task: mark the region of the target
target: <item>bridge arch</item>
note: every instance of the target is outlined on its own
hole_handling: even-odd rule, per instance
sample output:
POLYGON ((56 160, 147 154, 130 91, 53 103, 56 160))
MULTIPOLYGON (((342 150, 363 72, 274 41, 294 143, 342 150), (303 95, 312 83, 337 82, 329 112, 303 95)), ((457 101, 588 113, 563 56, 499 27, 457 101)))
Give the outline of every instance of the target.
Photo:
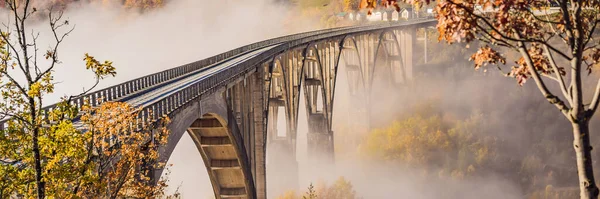
POLYGON ((400 43, 396 35, 393 31, 385 30, 379 34, 377 47, 375 49, 375 53, 373 62, 373 66, 370 79, 369 87, 372 87, 375 73, 375 69, 377 66, 378 56, 381 48, 383 47, 383 51, 385 52, 385 61, 391 63, 386 63, 389 68, 386 68, 392 85, 397 87, 398 81, 398 76, 397 72, 393 66, 398 65, 400 72, 402 76, 402 82, 406 82, 406 75, 405 64, 402 59, 402 48, 400 47, 400 43), (397 62, 399 64, 393 64, 397 62))
POLYGON ((347 35, 339 42, 339 49, 340 53, 335 63, 335 72, 336 74, 333 88, 333 93, 332 98, 335 99, 335 94, 337 82, 337 75, 341 59, 344 59, 347 81, 351 94, 356 94, 357 90, 361 88, 364 89, 365 87, 365 82, 363 70, 363 64, 361 56, 358 45, 356 39, 353 35, 347 35), (350 80, 351 77, 356 79, 354 80, 350 80))
POLYGON ((244 152, 242 152, 242 147, 237 146, 236 140, 228 126, 226 121, 220 116, 214 113, 206 113, 199 118, 188 128, 188 132, 199 151, 204 161, 215 195, 217 199, 224 198, 247 198, 253 192, 252 188, 251 177, 244 172, 245 162, 244 152))
MULTIPOLYGON (((216 199, 229 198, 243 199, 256 198, 254 180, 252 175, 248 156, 236 123, 231 112, 226 103, 225 97, 222 92, 218 92, 200 100, 196 101, 185 107, 171 118, 171 122, 167 127, 170 131, 167 145, 161 148, 159 158, 161 162, 167 162, 176 146, 184 133, 188 133, 201 156, 208 174, 214 193, 216 199)), ((163 170, 154 171, 154 178, 159 180, 163 170)))
POLYGON ((329 162, 333 161, 333 135, 331 131, 331 101, 333 84, 330 81, 332 76, 335 77, 335 71, 331 71, 336 66, 327 65, 325 60, 327 55, 327 51, 331 48, 332 40, 323 42, 311 42, 304 50, 303 55, 304 59, 302 65, 302 72, 301 77, 302 83, 301 87, 304 92, 304 96, 306 112, 308 123, 308 132, 307 137, 308 145, 308 153, 319 161, 325 161, 329 162), (328 151, 328 153, 318 153, 321 151, 328 151), (324 52, 320 53, 320 48, 324 52))

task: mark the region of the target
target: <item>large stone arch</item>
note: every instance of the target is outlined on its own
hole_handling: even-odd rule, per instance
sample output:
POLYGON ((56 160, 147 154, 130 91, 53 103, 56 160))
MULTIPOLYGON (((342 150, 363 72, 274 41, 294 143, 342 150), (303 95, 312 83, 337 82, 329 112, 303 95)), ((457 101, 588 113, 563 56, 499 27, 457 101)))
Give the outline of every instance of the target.
MULTIPOLYGON (((256 198, 256 193, 250 166, 249 159, 236 123, 228 107, 222 91, 195 102, 189 104, 171 118, 171 122, 167 127, 170 132, 167 145, 160 148, 160 162, 167 162, 176 146, 185 132, 189 133, 205 164, 214 192, 216 199, 227 198, 237 198, 241 199, 252 198, 256 198)), ((154 176, 156 180, 163 174, 161 169, 154 176)))

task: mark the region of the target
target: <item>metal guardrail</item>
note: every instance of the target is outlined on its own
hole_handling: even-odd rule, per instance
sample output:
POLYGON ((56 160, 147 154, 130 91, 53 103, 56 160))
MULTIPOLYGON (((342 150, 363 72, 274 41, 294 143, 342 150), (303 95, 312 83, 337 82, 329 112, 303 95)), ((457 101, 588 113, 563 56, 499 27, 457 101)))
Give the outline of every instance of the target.
MULTIPOLYGON (((434 21, 428 17, 397 23, 387 23, 357 27, 344 27, 329 29, 319 30, 279 37, 254 43, 219 54, 205 59, 138 78, 83 95, 72 99, 72 105, 81 107, 88 99, 92 106, 96 106, 104 102, 117 100, 143 90, 149 88, 165 83, 169 81, 212 65, 254 50, 277 44, 282 44, 236 66, 209 77, 204 80, 189 86, 182 90, 147 106, 143 107, 141 117, 142 121, 147 121, 151 115, 153 115, 151 119, 155 120, 164 115, 171 115, 173 111, 184 105, 188 102, 202 95, 214 93, 219 86, 229 80, 235 79, 261 62, 271 57, 276 53, 309 42, 343 35, 382 29, 395 28, 403 26, 415 25, 434 21)), ((42 109, 42 114, 46 115, 55 108, 58 104, 53 104, 42 109)), ((7 119, 0 122, 0 130, 4 127, 7 119)))

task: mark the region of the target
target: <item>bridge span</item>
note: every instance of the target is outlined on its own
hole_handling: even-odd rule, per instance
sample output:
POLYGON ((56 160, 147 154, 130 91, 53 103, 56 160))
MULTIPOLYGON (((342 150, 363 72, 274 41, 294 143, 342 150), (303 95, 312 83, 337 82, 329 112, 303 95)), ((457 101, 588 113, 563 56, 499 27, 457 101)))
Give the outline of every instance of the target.
MULTIPOLYGON (((374 78, 381 78, 390 85, 403 84, 410 81, 415 60, 413 53, 417 30, 434 26, 437 21, 428 17, 408 21, 329 29, 296 34, 253 43, 209 58, 142 77, 93 92, 75 99, 73 103, 80 107, 87 99, 95 106, 105 101, 115 101, 126 102, 142 108, 140 121, 158 121, 167 115, 171 120, 167 127, 171 132, 167 146, 160 148, 160 159, 166 162, 183 134, 187 132, 193 140, 204 161, 216 198, 266 198, 266 152, 269 145, 269 158, 277 159, 279 163, 270 167, 285 167, 289 173, 297 173, 296 150, 296 139, 299 109, 305 108, 308 120, 308 155, 317 161, 334 162, 332 120, 337 75, 340 71, 346 73, 351 95, 362 95, 372 87, 374 78), (282 137, 277 128, 277 118, 285 118, 286 128, 282 137), (298 107, 303 94, 306 106, 298 107), (343 67, 339 64, 341 60, 345 63, 343 67)), ((162 170, 152 172, 155 178, 160 178, 162 170)), ((44 112, 48 112, 56 106, 44 107, 44 112)), ((5 125, 0 122, 0 129, 5 125)))

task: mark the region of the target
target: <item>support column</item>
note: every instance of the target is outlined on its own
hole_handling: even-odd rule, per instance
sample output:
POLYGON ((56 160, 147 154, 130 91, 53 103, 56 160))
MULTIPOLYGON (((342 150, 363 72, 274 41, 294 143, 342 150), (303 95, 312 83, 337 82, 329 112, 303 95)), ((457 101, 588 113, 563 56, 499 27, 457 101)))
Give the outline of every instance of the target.
POLYGON ((402 55, 406 73, 407 80, 412 80, 413 76, 413 68, 414 58, 413 53, 414 41, 416 34, 416 29, 414 28, 408 28, 406 29, 401 31, 400 44, 401 42, 402 55))
MULTIPOLYGON (((307 135, 308 147, 308 155, 312 158, 313 162, 327 163, 332 164, 334 160, 333 131, 328 131, 327 129, 326 120, 322 114, 313 114, 308 118, 309 122, 309 131, 307 135)), ((329 165, 325 164, 323 165, 329 165)))
POLYGON ((273 63, 272 69, 268 102, 267 141, 267 173, 268 189, 270 190, 267 196, 271 198, 282 193, 287 190, 298 188, 298 167, 293 140, 293 136, 295 135, 292 118, 292 108, 293 104, 290 95, 294 90, 290 87, 292 83, 290 76, 292 74, 289 65, 290 63, 289 58, 290 51, 276 57, 273 63))
POLYGON ((424 33, 424 64, 427 64, 428 63, 427 50, 427 44, 428 40, 427 35, 428 31, 427 33, 427 27, 425 27, 424 29, 423 27, 424 33))
POLYGON ((327 65, 325 57, 326 55, 325 51, 323 50, 324 46, 318 46, 318 48, 310 51, 308 58, 312 60, 312 61, 306 63, 307 70, 305 70, 305 76, 306 102, 308 117, 307 116, 309 128, 307 136, 308 154, 312 163, 318 163, 324 166, 331 165, 334 159, 333 142, 333 132, 329 131, 328 124, 327 115, 330 115, 327 108, 328 104, 327 99, 327 95, 323 92, 329 92, 327 88, 323 88, 328 77, 326 75, 327 65), (321 51, 318 55, 316 51, 321 51))
POLYGON ((254 179, 256 191, 257 199, 266 199, 266 164, 265 160, 266 158, 265 149, 266 141, 265 143, 266 132, 265 125, 264 92, 264 67, 258 67, 258 71, 249 78, 251 82, 252 113, 253 127, 253 143, 254 153, 252 157, 252 171, 254 179))

